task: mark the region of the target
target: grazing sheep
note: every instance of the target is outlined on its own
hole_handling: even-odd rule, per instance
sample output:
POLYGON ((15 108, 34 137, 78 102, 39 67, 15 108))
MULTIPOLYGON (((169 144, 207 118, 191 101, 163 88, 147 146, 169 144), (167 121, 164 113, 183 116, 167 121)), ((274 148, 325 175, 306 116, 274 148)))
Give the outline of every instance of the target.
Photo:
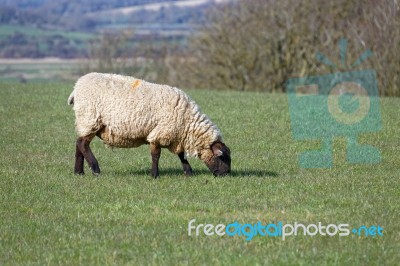
POLYGON ((113 74, 90 73, 79 78, 68 100, 69 104, 74 106, 78 138, 76 142, 75 169, 75 174, 84 174, 84 158, 88 163, 94 175, 98 175, 100 171, 98 163, 89 146, 95 135, 102 139, 105 144, 112 147, 137 147, 143 144, 150 144, 152 163, 151 176, 159 177, 158 163, 162 148, 167 148, 173 153, 178 155, 186 175, 192 175, 192 169, 184 155, 199 157, 207 166, 215 176, 224 175, 230 172, 231 161, 229 148, 223 143, 220 132, 207 116, 201 113, 198 106, 182 91, 176 88, 165 85, 158 85, 130 77, 113 74))

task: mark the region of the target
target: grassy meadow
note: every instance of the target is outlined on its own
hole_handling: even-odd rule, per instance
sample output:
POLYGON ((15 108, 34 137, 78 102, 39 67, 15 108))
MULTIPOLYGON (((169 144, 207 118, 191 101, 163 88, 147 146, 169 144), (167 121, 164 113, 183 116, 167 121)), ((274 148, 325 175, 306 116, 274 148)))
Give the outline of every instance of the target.
POLYGON ((27 83, 50 83, 55 81, 62 82, 67 82, 76 79, 80 70, 83 68, 85 61, 72 59, 70 60, 64 59, 48 58, 46 59, 21 59, 17 60, 13 59, 0 59, 0 70, 1 80, 4 82, 8 82, 12 83, 16 82, 27 83))
POLYGON ((0 265, 122 265, 192 264, 239 265, 398 265, 400 258, 400 170, 400 124, 399 113, 400 99, 381 98, 383 130, 377 133, 361 135, 361 141, 375 146, 382 151, 382 163, 375 165, 352 165, 345 162, 346 139, 334 138, 334 167, 327 169, 300 169, 296 157, 301 151, 319 147, 319 142, 299 142, 292 139, 287 99, 286 95, 221 91, 187 90, 189 94, 221 129, 226 143, 232 151, 232 175, 221 178, 214 178, 203 163, 195 157, 189 160, 196 175, 189 178, 183 175, 178 157, 163 149, 160 162, 160 179, 153 180, 149 175, 151 160, 148 146, 132 149, 107 149, 98 138, 91 144, 103 173, 98 177, 92 176, 85 162, 86 176, 73 175, 75 134, 73 112, 66 99, 72 90, 73 83, 16 84, 2 82, 0 89, 0 265), (241 223, 276 223, 333 224, 348 223, 351 227, 379 225, 384 228, 383 236, 307 236, 299 235, 285 238, 256 236, 249 242, 242 236, 188 236, 188 221, 196 218, 196 223, 227 224, 237 221, 241 223))

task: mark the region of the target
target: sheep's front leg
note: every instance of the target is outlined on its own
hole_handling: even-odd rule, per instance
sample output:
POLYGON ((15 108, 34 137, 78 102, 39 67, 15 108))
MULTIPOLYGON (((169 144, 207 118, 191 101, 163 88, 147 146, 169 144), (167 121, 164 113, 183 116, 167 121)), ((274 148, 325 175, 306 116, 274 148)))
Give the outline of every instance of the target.
POLYGON ((159 170, 158 166, 159 160, 161 153, 161 149, 158 145, 151 143, 150 146, 151 153, 152 159, 152 166, 151 175, 155 178, 159 177, 159 170))
POLYGON ((93 174, 96 175, 100 174, 100 170, 99 165, 97 160, 93 154, 89 146, 90 143, 94 136, 87 136, 83 137, 79 137, 77 140, 76 145, 77 151, 76 151, 75 172, 77 174, 83 174, 83 158, 85 158, 91 169, 93 174))
POLYGON ((191 167, 188 161, 185 159, 184 152, 182 152, 178 154, 178 156, 182 164, 185 175, 188 176, 192 175, 193 172, 191 167))

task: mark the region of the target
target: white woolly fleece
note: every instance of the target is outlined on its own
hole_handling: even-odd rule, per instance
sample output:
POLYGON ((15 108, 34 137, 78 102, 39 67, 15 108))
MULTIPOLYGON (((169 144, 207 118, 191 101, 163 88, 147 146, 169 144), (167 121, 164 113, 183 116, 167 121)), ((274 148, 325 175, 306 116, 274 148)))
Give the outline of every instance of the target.
POLYGON ((201 113, 198 106, 182 91, 176 88, 165 85, 160 85, 151 83, 131 77, 112 74, 91 73, 79 78, 68 100, 68 104, 73 104, 76 118, 76 131, 80 137, 93 135, 97 135, 103 139, 104 143, 112 147, 136 147, 146 143, 153 143, 167 148, 173 153, 178 154, 182 152, 189 156, 209 157, 211 143, 222 140, 220 132, 207 116, 201 113))

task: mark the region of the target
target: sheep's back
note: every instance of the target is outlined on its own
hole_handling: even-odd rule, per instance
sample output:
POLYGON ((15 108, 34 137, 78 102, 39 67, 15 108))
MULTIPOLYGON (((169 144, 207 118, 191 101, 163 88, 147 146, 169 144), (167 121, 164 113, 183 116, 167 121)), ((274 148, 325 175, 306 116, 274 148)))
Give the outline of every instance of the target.
POLYGON ((130 143, 136 139, 141 143, 144 139, 148 142, 157 142, 163 146, 167 146, 182 134, 179 133, 184 129, 184 118, 186 110, 188 106, 188 97, 181 90, 164 85, 160 85, 147 82, 130 77, 108 74, 91 73, 80 78, 75 87, 75 98, 74 108, 76 115, 76 121, 77 131, 79 135, 86 135, 103 130, 105 126, 109 132, 110 137, 106 142, 112 146, 128 146, 125 144, 117 145, 123 143, 130 143))

